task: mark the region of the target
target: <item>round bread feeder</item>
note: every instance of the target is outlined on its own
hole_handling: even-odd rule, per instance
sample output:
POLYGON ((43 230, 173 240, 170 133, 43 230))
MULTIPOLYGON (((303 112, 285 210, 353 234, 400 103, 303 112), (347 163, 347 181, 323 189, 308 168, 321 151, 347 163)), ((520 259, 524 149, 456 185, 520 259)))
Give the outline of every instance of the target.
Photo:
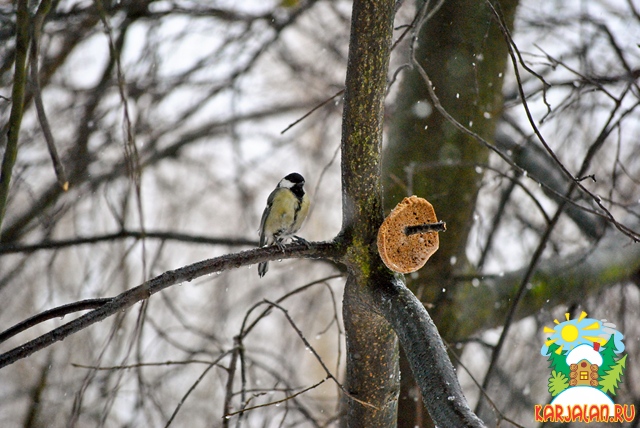
POLYGON ((380 257, 388 268, 396 272, 405 274, 414 272, 423 267, 427 261, 439 248, 439 240, 438 231, 446 230, 445 222, 438 222, 432 205, 426 200, 415 195, 403 199, 393 210, 385 220, 378 231, 377 244, 380 257))

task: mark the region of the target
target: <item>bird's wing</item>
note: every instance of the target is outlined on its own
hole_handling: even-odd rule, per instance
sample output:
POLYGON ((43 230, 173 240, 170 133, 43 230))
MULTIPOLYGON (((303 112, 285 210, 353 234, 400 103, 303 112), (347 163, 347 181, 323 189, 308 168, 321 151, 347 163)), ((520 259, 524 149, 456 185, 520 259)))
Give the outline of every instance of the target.
POLYGON ((259 232, 260 234, 260 247, 264 246, 267 242, 267 236, 265 235, 264 228, 265 224, 273 203, 274 199, 276 195, 280 189, 278 187, 272 191, 267 200, 267 204, 263 212, 260 224, 259 232))

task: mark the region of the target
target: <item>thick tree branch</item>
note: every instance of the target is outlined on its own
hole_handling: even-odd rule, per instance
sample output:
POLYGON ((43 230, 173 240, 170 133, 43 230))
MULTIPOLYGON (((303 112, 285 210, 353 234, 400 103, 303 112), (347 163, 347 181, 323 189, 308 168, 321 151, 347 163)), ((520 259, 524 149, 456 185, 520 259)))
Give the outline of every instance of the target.
POLYGON ((239 267, 277 259, 302 258, 321 258, 338 259, 340 255, 340 246, 333 242, 310 243, 308 247, 304 244, 290 244, 282 251, 276 246, 265 247, 222 256, 202 261, 164 273, 138 286, 124 292, 110 299, 96 309, 45 334, 5 353, 0 355, 0 369, 62 340, 71 335, 132 306, 136 303, 147 299, 158 292, 178 283, 189 282, 196 278, 209 274, 239 267))
POLYGON ((111 300, 108 298, 98 298, 94 299, 89 299, 71 303, 47 310, 31 317, 19 323, 0 333, 0 344, 19 333, 45 321, 57 318, 61 318, 69 314, 90 309, 98 308, 111 300))
POLYGON ((421 391, 424 403, 437 427, 477 427, 484 426, 482 421, 471 411, 464 396, 444 345, 436 327, 424 306, 406 286, 401 278, 396 277, 389 281, 382 282, 371 291, 379 309, 393 327, 400 341, 421 391))

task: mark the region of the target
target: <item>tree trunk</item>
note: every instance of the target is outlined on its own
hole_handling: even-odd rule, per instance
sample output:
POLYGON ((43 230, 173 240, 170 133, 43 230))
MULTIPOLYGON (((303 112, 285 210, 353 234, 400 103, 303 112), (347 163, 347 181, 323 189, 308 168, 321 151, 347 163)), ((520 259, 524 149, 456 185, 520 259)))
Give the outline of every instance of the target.
POLYGON ((398 349, 396 333, 407 353, 410 366, 424 395, 428 398, 425 402, 434 420, 442 427, 478 427, 483 425, 470 410, 462 393, 452 366, 434 324, 423 306, 405 286, 402 278, 396 276, 384 266, 377 252, 376 243, 377 231, 383 219, 381 178, 381 152, 383 113, 394 13, 394 2, 389 0, 370 1, 356 0, 353 6, 351 34, 346 82, 342 144, 343 225, 338 241, 345 249, 345 261, 349 274, 343 300, 343 310, 348 353, 346 386, 348 390, 346 424, 351 427, 396 427, 399 385, 398 349))
POLYGON ((346 422, 349 427, 380 427, 395 426, 399 388, 398 347, 394 332, 384 318, 371 310, 372 304, 364 288, 372 286, 368 270, 373 266, 382 264, 374 248, 377 230, 383 219, 380 166, 384 101, 394 15, 393 0, 363 1, 355 0, 353 8, 343 119, 342 152, 343 211, 342 237, 348 245, 347 264, 350 273, 345 289, 343 309, 347 346, 347 373, 346 386, 352 396, 361 402, 348 398, 346 422))

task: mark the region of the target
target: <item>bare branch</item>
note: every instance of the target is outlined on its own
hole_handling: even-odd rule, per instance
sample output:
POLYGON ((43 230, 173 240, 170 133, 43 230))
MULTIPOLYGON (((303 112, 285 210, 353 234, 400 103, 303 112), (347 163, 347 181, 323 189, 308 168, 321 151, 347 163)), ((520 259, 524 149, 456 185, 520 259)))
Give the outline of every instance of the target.
POLYGON ((334 382, 347 397, 364 406, 378 410, 376 406, 360 399, 356 397, 347 390, 331 372, 313 346, 311 345, 302 332, 293 320, 286 309, 276 303, 265 300, 263 303, 271 306, 281 311, 291 326, 293 328, 304 344, 306 349, 308 349, 314 356, 325 372, 328 378, 334 381, 334 382))
POLYGON ((79 237, 56 240, 44 240, 36 244, 24 244, 14 243, 0 244, 0 255, 4 254, 21 253, 31 253, 42 250, 53 250, 81 245, 94 244, 130 238, 136 239, 158 239, 164 241, 172 241, 208 245, 241 246, 249 246, 254 247, 258 245, 258 241, 250 239, 235 237, 210 237, 199 235, 168 231, 138 231, 124 229, 118 232, 86 237, 79 237))
MULTIPOLYGON (((565 175, 571 180, 571 191, 567 192, 567 197, 570 197, 573 189, 577 186, 581 190, 593 198, 596 203, 607 215, 611 223, 623 233, 631 238, 636 242, 640 241, 640 233, 632 231, 627 227, 619 223, 609 211, 602 203, 601 198, 594 194, 582 185, 560 160, 541 134, 533 118, 525 96, 520 75, 518 69, 518 64, 521 64, 529 73, 537 74, 524 63, 517 47, 513 41, 509 30, 506 26, 499 12, 489 0, 487 2, 494 14, 499 24, 507 43, 517 82, 517 86, 521 96, 523 106, 528 120, 535 134, 538 138, 554 161, 565 175)), ((612 96, 615 104, 600 134, 589 148, 587 154, 579 171, 577 177, 583 176, 586 172, 594 155, 601 147, 604 143, 606 138, 614 128, 612 124, 615 116, 621 105, 622 99, 632 84, 628 83, 627 88, 619 98, 612 96)), ((639 102, 626 112, 635 110, 636 105, 640 104, 639 102)))
MULTIPOLYGON (((222 426, 225 428, 229 426, 229 415, 231 407, 231 402, 233 395, 233 390, 235 375, 236 375, 237 365, 240 355, 242 345, 240 337, 236 337, 234 340, 234 346, 233 351, 231 354, 231 360, 227 369, 227 380, 225 390, 225 397, 223 401, 223 422, 222 426)), ((242 416, 243 410, 239 410, 240 416, 242 416)))
POLYGON ((3 132, 7 132, 7 142, 0 172, 0 232, 6 208, 10 187, 12 172, 17 157, 18 149, 18 142, 24 107, 25 91, 27 78, 26 67, 29 45, 29 19, 28 2, 24 1, 20 1, 17 5, 16 18, 16 46, 14 79, 12 91, 12 101, 11 112, 9 122, 6 127, 3 127, 3 132))
POLYGON ((244 408, 242 410, 226 413, 224 417, 225 419, 229 419, 231 417, 242 413, 246 411, 249 411, 265 407, 281 404, 307 392, 316 388, 331 378, 328 376, 316 383, 297 392, 282 399, 250 407, 244 408))
POLYGON ((483 423, 470 409, 458 381, 456 374, 437 329, 424 306, 397 276, 389 281, 377 282, 381 285, 370 291, 378 309, 392 325, 408 358, 414 376, 421 390, 423 399, 428 410, 433 419, 444 426, 457 427, 483 427, 483 423))
POLYGON ((514 426, 520 428, 525 428, 524 426, 517 423, 513 420, 507 417, 498 407, 490 397, 486 390, 482 388, 482 386, 478 380, 473 375, 472 371, 463 363, 460 357, 456 352, 454 348, 448 344, 445 344, 449 354, 451 354, 458 366, 465 370, 472 381, 478 388, 483 396, 498 415, 499 416, 499 420, 503 420, 508 422, 514 426))
MULTIPOLYGON (((271 308, 270 307, 261 312, 251 324, 248 324, 249 315, 263 303, 258 303, 248 310, 244 317, 240 332, 238 335, 241 339, 245 339, 247 336, 263 318, 271 312, 271 308)), ((324 284, 329 280, 343 277, 343 274, 338 274, 310 282, 287 293, 276 300, 275 303, 279 304, 291 297, 307 290, 315 285, 324 284)))
POLYGON ((276 246, 265 247, 222 256, 192 264, 172 271, 168 271, 138 286, 124 292, 112 298, 98 308, 33 340, 0 355, 0 368, 4 367, 13 363, 53 344, 108 317, 132 306, 136 303, 147 299, 156 293, 178 283, 189 282, 196 278, 217 272, 270 260, 302 257, 315 258, 338 258, 338 247, 332 241, 324 243, 310 243, 309 248, 304 244, 294 244, 286 245, 283 252, 276 246))
POLYGON ((302 121, 309 116, 314 112, 325 105, 330 102, 334 99, 344 94, 344 88, 332 96, 323 101, 314 107, 297 120, 293 122, 280 132, 282 134, 286 133, 290 129, 302 121))
POLYGON ((65 192, 69 185, 63 165, 59 157, 52 131, 51 130, 42 99, 39 71, 39 50, 42 26, 45 19, 48 14, 51 7, 51 0, 41 1, 37 12, 33 19, 32 29, 30 56, 31 82, 33 97, 38 117, 40 123, 59 184, 65 192))
POLYGON ((112 299, 106 298, 98 298, 96 299, 90 299, 79 301, 64 305, 45 311, 19 323, 0 333, 0 343, 1 343, 14 336, 17 334, 45 321, 57 318, 63 318, 67 315, 77 312, 92 309, 96 309, 109 302, 112 299))
MULTIPOLYGON (((492 353, 491 360, 483 382, 483 389, 487 389, 496 368, 510 328, 513 324, 516 310, 523 297, 529 283, 536 269, 549 240, 552 232, 565 208, 567 202, 563 200, 558 206, 556 211, 539 242, 532 256, 529 264, 512 301, 506 316, 504 326, 499 339, 492 353)), ((565 196, 569 200, 573 192, 577 187, 582 187, 581 183, 572 175, 568 171, 548 145, 536 127, 524 97, 521 81, 517 69, 516 57, 514 53, 515 47, 508 31, 496 9, 491 5, 493 11, 500 22, 503 33, 509 45, 509 52, 513 63, 527 116, 536 134, 555 161, 572 180, 565 196)), ((578 176, 582 176, 586 171, 594 155, 602 145, 611 128, 610 124, 621 103, 617 102, 604 125, 600 134, 589 148, 584 158, 578 176)), ((476 412, 480 411, 482 404, 482 397, 476 406, 476 412)), ((637 234, 633 239, 638 240, 637 234)))
POLYGON ((202 364, 209 365, 218 364, 221 359, 228 354, 228 352, 223 354, 218 358, 215 361, 192 359, 180 361, 147 362, 128 365, 108 366, 102 366, 88 365, 76 363, 70 363, 74 367, 85 369, 103 371, 125 370, 136 369, 142 367, 160 367, 181 365, 202 364))
POLYGON ((177 414, 186 400, 199 384, 210 370, 217 365, 217 361, 218 361, 225 355, 221 355, 216 362, 210 364, 201 374, 184 395, 174 410, 171 416, 165 425, 165 428, 170 426, 177 415, 177 414))

